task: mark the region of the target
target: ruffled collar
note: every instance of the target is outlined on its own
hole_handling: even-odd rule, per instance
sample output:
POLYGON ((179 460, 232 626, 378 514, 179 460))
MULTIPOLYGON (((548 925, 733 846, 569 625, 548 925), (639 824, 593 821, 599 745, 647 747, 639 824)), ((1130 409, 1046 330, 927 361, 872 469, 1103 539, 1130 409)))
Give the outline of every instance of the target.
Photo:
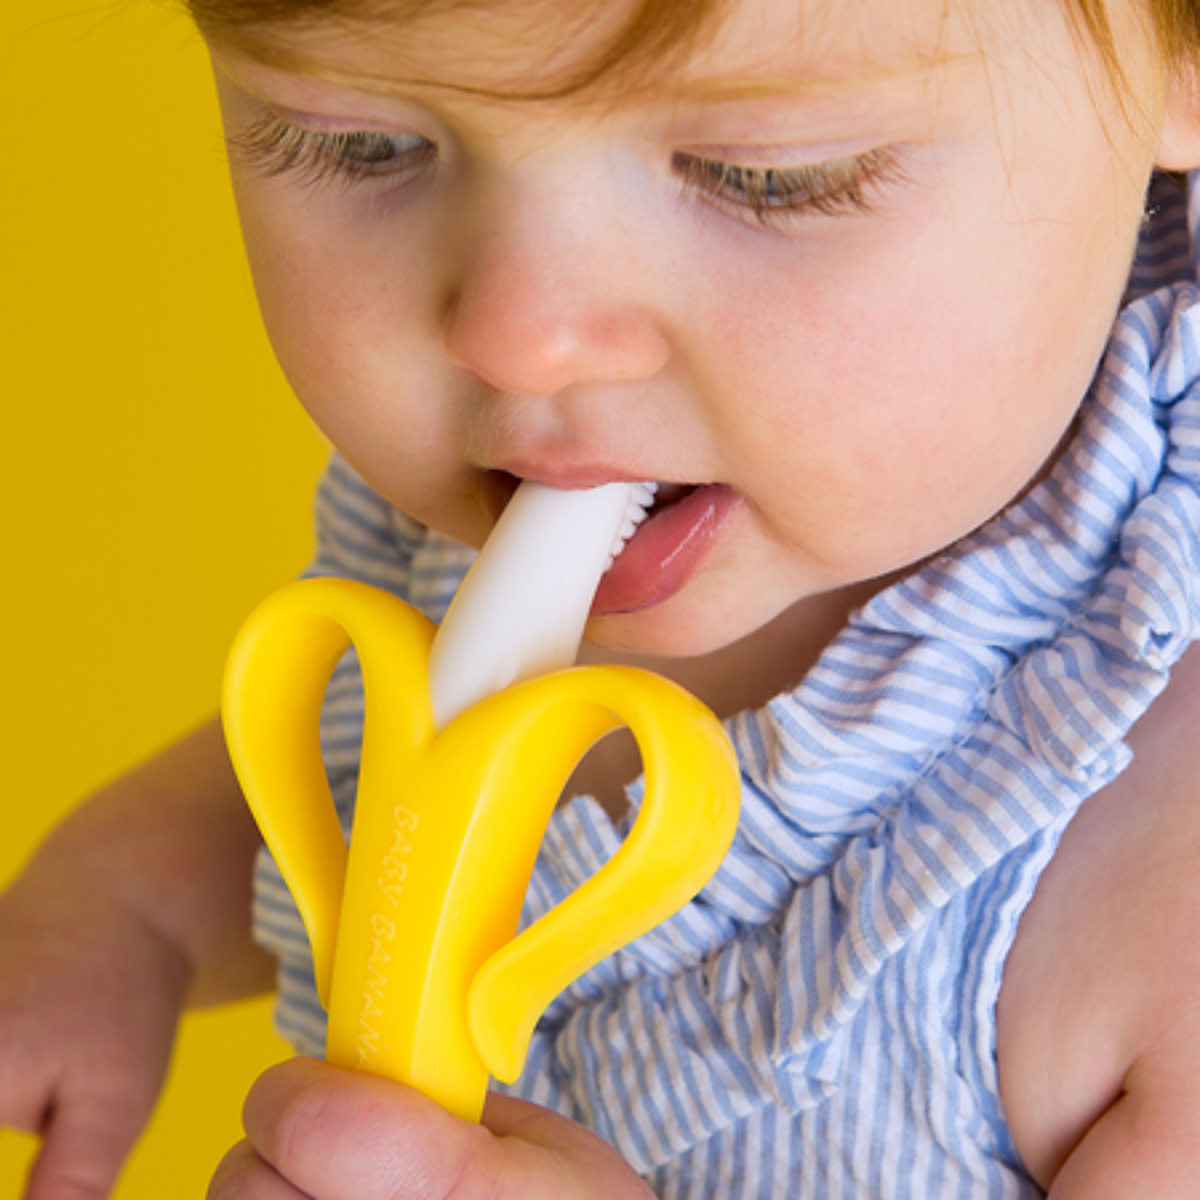
MULTIPOLYGON (((606 1106, 627 1103, 633 1077, 654 1094, 654 1081, 712 1071, 729 1121, 768 1101, 795 1111, 836 1086, 842 1050, 839 1040, 884 965, 903 950, 937 912, 1001 860, 1068 815, 1129 763, 1125 734, 1167 683, 1169 669, 1196 635, 1200 618, 1200 298, 1188 236, 1199 213, 1164 191, 1160 217, 1143 241, 1130 292, 1073 439, 1050 475, 1010 509, 910 577, 880 593, 853 617, 796 691, 728 722, 744 768, 743 818, 730 858, 708 888, 678 916, 585 976, 553 1005, 540 1029, 542 1063, 571 1061, 577 1069, 558 1080, 573 1106, 645 1169, 713 1133, 712 1118, 685 1106, 668 1117, 649 1150, 606 1119, 606 1106), (588 1041, 645 987, 679 996, 658 1006, 654 1036, 617 1064, 588 1050, 588 1041), (689 1051, 698 1025, 711 1030, 710 1069, 689 1051), (1184 279, 1148 290, 1150 283, 1187 265, 1184 279), (623 1071, 619 1095, 608 1076, 623 1071)), ((611 854, 621 837, 594 807, 582 803, 556 816, 535 878, 529 917, 552 905, 611 854)))

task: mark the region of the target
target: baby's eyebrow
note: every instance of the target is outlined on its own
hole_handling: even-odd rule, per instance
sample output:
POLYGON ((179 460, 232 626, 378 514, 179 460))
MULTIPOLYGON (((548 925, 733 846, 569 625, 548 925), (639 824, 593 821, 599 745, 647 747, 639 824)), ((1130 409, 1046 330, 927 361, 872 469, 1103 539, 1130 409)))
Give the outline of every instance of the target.
MULTIPOLYGON (((840 72, 835 78, 800 73, 762 78, 732 75, 667 78, 624 92, 623 99, 632 103, 661 102, 673 105, 729 106, 769 104, 773 101, 836 101, 853 98, 860 104, 899 103, 899 96, 920 93, 936 75, 944 75, 960 67, 978 62, 982 55, 945 56, 940 62, 893 71, 840 72)), ((414 93, 437 92, 522 103, 542 99, 560 100, 556 94, 548 96, 431 78, 390 76, 339 67, 281 43, 236 44, 235 52, 269 69, 386 99, 412 100, 414 93)), ((590 101, 619 99, 601 86, 571 97, 585 107, 590 101)))
POLYGON ((895 89, 915 88, 958 67, 977 64, 986 57, 981 48, 951 50, 947 46, 922 47, 911 44, 892 57, 883 52, 856 51, 837 60, 799 51, 791 61, 724 70, 705 62, 684 63, 622 87, 619 66, 611 79, 600 78, 582 86, 559 90, 550 79, 545 89, 508 83, 504 79, 489 87, 478 82, 411 73, 395 62, 396 74, 340 66, 325 53, 329 34, 337 41, 348 36, 351 43, 374 27, 354 20, 335 20, 326 15, 297 19, 249 20, 204 31, 210 41, 267 67, 385 97, 410 98, 414 89, 515 101, 574 99, 583 103, 603 97, 711 105, 810 99, 817 101, 856 94, 863 99, 895 89))
POLYGON ((947 53, 890 69, 866 65, 860 70, 839 70, 836 76, 800 69, 793 73, 763 77, 732 75, 699 76, 691 79, 684 75, 672 81, 664 81, 657 89, 674 100, 715 102, 813 96, 834 96, 841 92, 866 91, 891 85, 920 82, 933 75, 958 67, 976 64, 984 57, 981 53, 947 53))

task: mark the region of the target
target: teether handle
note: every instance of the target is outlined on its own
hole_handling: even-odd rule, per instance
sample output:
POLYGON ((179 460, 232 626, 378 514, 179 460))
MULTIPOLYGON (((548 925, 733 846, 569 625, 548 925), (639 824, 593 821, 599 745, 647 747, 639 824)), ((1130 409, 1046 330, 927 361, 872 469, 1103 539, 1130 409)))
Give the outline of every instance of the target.
MULTIPOLYGON (((353 640, 368 671, 417 682, 417 686, 378 686, 372 689, 372 721, 386 730, 393 755, 432 736, 432 718, 423 686, 425 664, 436 627, 422 615, 388 593, 354 581, 318 577, 288 584, 260 603, 240 629, 226 664, 221 711, 227 744, 247 802, 295 902, 310 938, 320 1002, 328 1009, 348 859, 347 847, 328 784, 320 743, 321 708, 330 675, 353 640)), ((393 774, 392 760, 379 764, 374 757, 361 765, 360 778, 393 774)))
POLYGON ((468 995, 468 1022, 479 1054, 495 1077, 511 1083, 519 1076, 536 1020, 559 992, 602 959, 661 923, 689 901, 716 872, 733 839, 739 813, 740 777, 735 755, 726 733, 711 712, 683 689, 653 674, 626 667, 585 667, 562 672, 513 690, 512 694, 544 688, 579 724, 627 725, 639 745, 646 777, 642 805, 630 833, 609 862, 527 930, 495 951, 477 972, 468 995))
POLYGON ((660 923, 699 890, 718 867, 734 835, 740 787, 735 755, 716 717, 668 680, 629 668, 585 667, 544 675, 479 701, 435 736, 426 672, 434 625, 394 596, 348 580, 317 579, 288 586, 263 603, 239 633, 226 675, 225 717, 230 749, 244 790, 310 934, 320 997, 329 1011, 329 1060, 406 1081, 462 1116, 479 1118, 489 1072, 509 1082, 518 1076, 537 1017, 561 989, 613 951, 660 923), (563 786, 595 740, 624 724, 630 728, 641 750, 647 775, 643 806, 628 838, 605 866, 531 928, 513 938, 544 830, 563 786), (350 643, 359 651, 366 710, 354 832, 348 853, 320 758, 319 723, 323 692, 337 660, 350 643))

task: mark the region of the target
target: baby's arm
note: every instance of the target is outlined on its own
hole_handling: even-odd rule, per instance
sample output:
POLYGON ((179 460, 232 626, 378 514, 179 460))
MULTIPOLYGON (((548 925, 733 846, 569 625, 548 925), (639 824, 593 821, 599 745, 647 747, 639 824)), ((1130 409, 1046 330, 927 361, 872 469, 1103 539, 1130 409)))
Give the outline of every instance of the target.
POLYGON ((209 1200, 450 1200, 654 1200, 648 1187, 611 1147, 581 1126, 537 1106, 502 1095, 489 1095, 482 1125, 461 1121, 413 1090, 372 1076, 342 1071, 312 1059, 296 1059, 267 1071, 254 1086, 244 1110, 247 1138, 224 1159, 209 1192, 209 1200))
POLYGON ((1161 1200, 1188 1200, 1200 1194, 1200 943, 1200 744, 1194 735, 1200 706, 1200 650, 1197 646, 1176 666, 1169 688, 1130 734, 1134 764, 1111 785, 1087 801, 1068 828, 1022 920, 1006 969, 998 1012, 999 1075, 1005 1107, 1018 1148, 1031 1172, 1054 1200, 1161 1200))
POLYGON ((1191 1066, 1197 1059, 1195 1040, 1200 1021, 1191 1020, 1193 1052, 1170 1063, 1162 1061, 1135 1069, 1125 1083, 1127 1090, 1088 1131, 1056 1176, 1049 1194, 1050 1200, 1129 1200, 1136 1197, 1153 1197, 1157 1200, 1188 1200, 1196 1196, 1200 1177, 1200 1110, 1197 1105, 1198 1091, 1191 1066))
POLYGON ((0 902, 0 1125, 41 1133, 44 1142, 31 1176, 27 1200, 103 1200, 150 1112, 165 1074, 179 1014, 187 1003, 202 1005, 251 994, 271 985, 270 960, 250 941, 251 867, 259 839, 230 767, 219 728, 214 722, 88 800, 53 833, 0 902))

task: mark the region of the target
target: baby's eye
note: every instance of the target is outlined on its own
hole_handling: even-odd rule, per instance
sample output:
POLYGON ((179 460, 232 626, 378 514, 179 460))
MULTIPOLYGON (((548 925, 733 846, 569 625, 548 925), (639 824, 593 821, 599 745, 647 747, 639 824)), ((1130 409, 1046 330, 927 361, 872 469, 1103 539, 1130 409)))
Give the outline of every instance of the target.
POLYGON ((421 136, 377 131, 328 132, 305 129, 288 123, 272 112, 229 138, 231 152, 246 166, 263 174, 274 176, 289 175, 309 184, 336 182, 350 184, 369 178, 389 177, 393 180, 416 172, 436 158, 436 146, 421 136))
POLYGON ((673 156, 673 165, 686 187, 728 207, 750 213, 760 224, 769 225, 788 215, 807 213, 836 216, 870 209, 878 189, 904 179, 895 154, 885 147, 856 157, 790 168, 750 168, 679 152, 673 156))
POLYGON ((362 131, 342 134, 316 134, 321 144, 321 151, 337 163, 357 171, 374 174, 395 170, 400 164, 409 165, 414 154, 421 154, 431 145, 423 139, 415 136, 362 131))

